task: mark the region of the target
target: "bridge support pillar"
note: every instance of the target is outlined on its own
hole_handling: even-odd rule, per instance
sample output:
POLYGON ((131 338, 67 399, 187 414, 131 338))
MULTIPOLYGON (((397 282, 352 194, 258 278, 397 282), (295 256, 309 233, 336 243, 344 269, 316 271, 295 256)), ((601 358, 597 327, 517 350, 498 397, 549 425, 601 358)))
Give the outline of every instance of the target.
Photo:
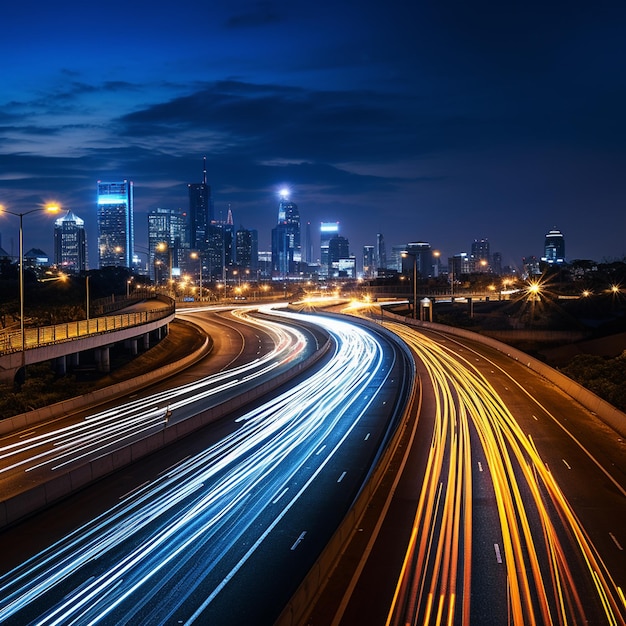
POLYGON ((130 351, 132 356, 136 356, 138 353, 138 342, 137 338, 133 338, 126 340, 126 346, 129 351, 130 351))
POLYGON ((69 367, 72 368, 78 367, 80 363, 80 352, 76 352, 69 355, 68 354, 69 363, 69 367))
POLYGON ((96 368, 98 372, 105 373, 110 373, 110 346, 103 346, 95 350, 96 368))
POLYGON ((145 351, 149 350, 150 346, 150 333, 145 333, 142 337, 142 347, 144 351, 145 351))
POLYGON ((57 376, 65 376, 67 372, 67 361, 66 356, 60 356, 55 358, 54 362, 55 364, 55 372, 57 376))

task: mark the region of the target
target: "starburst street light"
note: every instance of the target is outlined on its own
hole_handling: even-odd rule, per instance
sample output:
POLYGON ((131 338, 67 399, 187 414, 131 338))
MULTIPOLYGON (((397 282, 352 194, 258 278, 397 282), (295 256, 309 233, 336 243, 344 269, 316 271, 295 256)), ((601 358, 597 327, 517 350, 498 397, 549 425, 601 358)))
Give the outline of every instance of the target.
POLYGON ((23 238, 23 217, 30 214, 41 211, 46 211, 50 213, 56 213, 60 210, 60 206, 56 204, 50 204, 45 206, 32 209, 28 211, 19 213, 7 210, 4 206, 0 205, 0 212, 19 217, 19 280, 20 302, 20 327, 21 339, 22 361, 22 368, 25 363, 25 339, 24 316, 24 261, 23 238))

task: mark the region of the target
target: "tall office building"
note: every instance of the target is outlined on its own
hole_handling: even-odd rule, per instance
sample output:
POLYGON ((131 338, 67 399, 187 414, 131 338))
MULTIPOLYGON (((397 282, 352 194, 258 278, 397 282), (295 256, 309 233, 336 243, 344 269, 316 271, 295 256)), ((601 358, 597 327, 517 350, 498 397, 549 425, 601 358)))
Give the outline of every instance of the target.
POLYGON ((86 234, 83 220, 75 215, 72 211, 67 211, 66 215, 57 219, 54 228, 54 254, 55 264, 66 272, 77 273, 87 270, 87 251, 86 234))
POLYGON ((374 246, 370 245, 365 245, 363 248, 363 258, 362 262, 363 270, 363 278, 371 278, 375 276, 375 250, 374 246))
POLYGON ((256 272, 258 268, 258 234, 256 230, 249 230, 241 227, 235 232, 236 250, 236 263, 239 267, 256 272))
POLYGON ((313 250, 313 242, 311 226, 311 222, 307 221, 305 229, 305 242, 303 248, 302 260, 309 264, 313 264, 315 262, 315 258, 313 250))
POLYGON ((330 269, 330 263, 329 248, 331 239, 339 234, 339 222, 322 222, 320 225, 320 275, 327 277, 331 274, 330 269))
POLYGON ((235 264, 236 244, 233 218, 231 209, 229 205, 226 222, 217 221, 213 220, 209 225, 208 230, 208 239, 206 247, 206 263, 208 274, 212 279, 226 279, 227 268, 235 264))
POLYGON ((133 258, 134 233, 133 198, 133 182, 125 180, 120 182, 107 182, 97 181, 97 214, 98 236, 99 267, 114 266, 131 267, 133 258))
POLYGON ((161 282, 167 275, 170 279, 180 274, 186 263, 186 215, 179 209, 172 209, 159 207, 148 211, 148 254, 149 274, 152 279, 161 282))
POLYGON ((491 262, 490 247, 489 242, 486 238, 473 241, 471 247, 471 255, 475 262, 475 271, 480 272, 486 272, 490 270, 491 262))
POLYGON ((387 268, 387 261, 385 244, 383 234, 379 232, 376 237, 376 244, 375 257, 376 271, 380 269, 383 270, 387 268))
POLYGON ((544 248, 544 256, 542 256, 541 260, 550 264, 561 264, 565 262, 565 246, 563 233, 556 229, 552 229, 545 235, 544 248))
POLYGON ((434 258, 430 244, 426 242, 415 242, 406 244, 405 251, 410 253, 401 259, 402 265, 402 272, 406 274, 412 273, 413 269, 413 259, 415 259, 417 273, 420 278, 428 278, 433 276, 435 272, 433 267, 434 263, 434 258))
POLYGON ((272 230, 272 269, 274 276, 283 278, 298 273, 300 263, 302 259, 300 214, 297 205, 289 200, 286 192, 282 192, 278 213, 278 223, 272 230))
POLYGON ((209 225, 214 221, 214 214, 211 195, 211 188, 207 183, 206 156, 203 159, 203 179, 201 183, 193 184, 188 184, 189 201, 188 222, 188 241, 190 249, 204 252, 207 248, 209 237, 209 225))

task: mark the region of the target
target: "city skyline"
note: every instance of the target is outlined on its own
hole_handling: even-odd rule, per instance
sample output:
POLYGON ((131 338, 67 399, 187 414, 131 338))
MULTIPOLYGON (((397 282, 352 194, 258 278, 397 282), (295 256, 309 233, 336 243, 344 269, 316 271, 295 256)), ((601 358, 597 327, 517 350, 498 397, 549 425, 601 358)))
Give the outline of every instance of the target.
MULTIPOLYGON (((556 227, 567 237, 567 257, 601 260, 624 257, 626 220, 623 210, 626 124, 623 119, 626 43, 621 35, 626 9, 604 1, 591 7, 573 7, 557 2, 505 6, 491 2, 442 6, 341 2, 313 7, 283 2, 234 2, 220 7, 187 0, 166 13, 148 3, 111 3, 105 12, 71 1, 38 8, 35 20, 28 6, 12 5, 5 10, 6 32, 0 45, 6 63, 0 107, 0 204, 19 214, 53 199, 86 221, 92 266, 94 260, 95 180, 130 180, 135 184, 136 241, 144 243, 148 211, 161 207, 175 209, 188 207, 188 185, 202 182, 202 157, 207 156, 207 178, 218 221, 231 204, 237 224, 259 232, 259 249, 269 249, 278 192, 287 184, 306 224, 338 220, 356 255, 382 231, 388 246, 422 239, 441 249, 443 258, 468 250, 472 240, 486 238, 503 254, 503 264, 520 266, 522 256, 542 255, 544 234, 556 227), (204 25, 191 37, 190 24, 204 25)), ((52 227, 41 214, 25 219, 25 246, 52 251, 52 227)), ((3 248, 17 240, 17 219, 0 218, 3 248)))

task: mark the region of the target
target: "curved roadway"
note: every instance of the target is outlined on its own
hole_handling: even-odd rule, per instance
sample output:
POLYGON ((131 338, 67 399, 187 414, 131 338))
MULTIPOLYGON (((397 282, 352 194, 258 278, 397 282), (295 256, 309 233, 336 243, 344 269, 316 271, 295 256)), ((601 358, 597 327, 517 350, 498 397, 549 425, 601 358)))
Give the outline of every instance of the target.
POLYGON ((339 624, 486 624, 626 624, 626 450, 624 442, 595 416, 522 364, 484 345, 392 322, 384 323, 414 350, 423 387, 423 405, 405 466, 379 534, 371 540, 361 575, 352 581, 352 588, 332 617, 323 606, 317 606, 311 621, 339 624))
MULTIPOLYGON (((282 313, 290 324, 313 321, 332 335, 336 348, 329 358, 273 398, 155 454, 0 536, 0 546, 7 558, 0 580, 0 622, 11 624, 121 623, 143 624, 168 623, 271 624, 319 554, 360 489, 403 406, 410 370, 403 350, 383 335, 346 321, 282 313), (40 528, 47 528, 49 536, 25 543, 40 528)), ((169 398, 174 417, 178 409, 176 397, 169 398)))

